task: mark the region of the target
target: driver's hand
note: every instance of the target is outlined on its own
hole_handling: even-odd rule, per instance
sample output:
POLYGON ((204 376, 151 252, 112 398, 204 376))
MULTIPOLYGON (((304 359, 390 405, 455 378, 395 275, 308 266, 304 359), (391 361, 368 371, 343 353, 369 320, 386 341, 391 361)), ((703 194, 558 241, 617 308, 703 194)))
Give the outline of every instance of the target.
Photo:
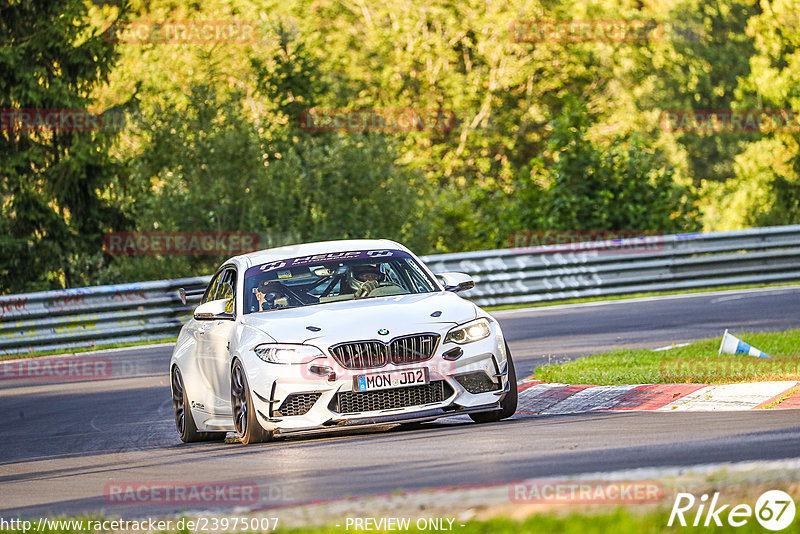
POLYGON ((371 292, 379 286, 378 282, 373 280, 369 280, 371 281, 364 282, 361 286, 356 293, 356 298, 360 298, 368 296, 371 292))

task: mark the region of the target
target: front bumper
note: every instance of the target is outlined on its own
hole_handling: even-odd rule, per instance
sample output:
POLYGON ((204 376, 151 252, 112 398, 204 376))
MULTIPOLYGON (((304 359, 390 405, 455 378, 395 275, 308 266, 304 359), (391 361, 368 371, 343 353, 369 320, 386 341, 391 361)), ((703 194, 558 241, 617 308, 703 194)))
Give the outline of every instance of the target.
POLYGON ((347 370, 338 365, 332 357, 328 357, 323 363, 316 359, 313 365, 327 365, 333 369, 336 377, 332 380, 309 373, 309 364, 280 365, 254 361, 248 373, 248 379, 253 396, 253 402, 260 422, 265 429, 281 433, 355 425, 422 421, 460 414, 496 410, 502 397, 509 391, 505 345, 502 335, 494 322, 492 335, 483 340, 463 345, 440 343, 431 359, 423 362, 398 366, 389 364, 379 369, 359 370, 347 370), (414 369, 426 366, 429 376, 429 384, 364 392, 353 391, 353 376, 377 372, 414 369), (458 347, 464 352, 457 360, 447 361, 442 355, 458 347))

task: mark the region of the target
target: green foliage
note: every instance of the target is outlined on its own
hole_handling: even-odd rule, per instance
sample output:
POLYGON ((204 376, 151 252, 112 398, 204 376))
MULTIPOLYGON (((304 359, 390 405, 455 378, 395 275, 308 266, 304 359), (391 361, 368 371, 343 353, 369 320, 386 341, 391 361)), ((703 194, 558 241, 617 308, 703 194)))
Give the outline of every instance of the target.
MULTIPOLYGON (((755 52, 749 59, 751 69, 748 77, 742 80, 740 90, 755 93, 761 108, 792 110, 796 114, 800 106, 800 90, 796 81, 800 75, 800 58, 797 53, 800 42, 800 19, 798 2, 792 0, 778 0, 764 5, 762 11, 748 20, 747 34, 755 43, 755 52)), ((737 158, 736 177, 735 183, 743 189, 753 190, 760 201, 756 206, 750 205, 742 218, 742 225, 793 224, 800 222, 800 135, 796 119, 792 127, 766 133, 747 147, 746 153, 737 158)), ((725 203, 730 196, 736 197, 736 191, 732 191, 720 200, 725 203)))
MULTIPOLYGON (((87 285, 100 267, 99 256, 104 228, 126 224, 119 209, 102 194, 114 177, 122 172, 119 163, 108 155, 114 134, 88 131, 45 131, 26 128, 4 128, 0 135, 0 201, 2 208, 0 219, 0 292, 87 285)), ((106 80, 115 60, 114 48, 86 22, 87 6, 80 0, 61 0, 49 2, 16 2, 2 6, 0 24, 0 109, 86 110, 91 106, 90 91, 106 80)))
MULTIPOLYGON (((685 110, 729 110, 737 99, 746 107, 757 105, 751 92, 742 90, 738 82, 750 74, 749 58, 755 53, 752 37, 744 33, 749 20, 756 12, 756 4, 745 0, 723 0, 716 2, 706 2, 702 0, 681 0, 670 11, 664 39, 650 43, 639 50, 641 56, 636 78, 652 78, 653 90, 641 95, 638 100, 642 109, 685 110)), ((703 180, 724 181, 734 177, 734 156, 740 152, 744 143, 754 137, 750 134, 679 133, 676 137, 685 154, 694 185, 699 186, 703 180)))
MULTIPOLYGON (((130 160, 131 176, 129 194, 138 200, 131 204, 130 217, 138 222, 138 231, 237 231, 258 233, 264 247, 313 240, 386 237, 403 241, 411 237, 403 231, 413 218, 417 192, 410 187, 411 174, 396 164, 392 144, 380 136, 345 136, 335 133, 315 136, 275 122, 258 128, 243 115, 239 94, 218 95, 208 87, 195 87, 184 110, 172 105, 141 119, 142 152, 130 160)), ((116 258, 110 269, 114 277, 135 280, 212 272, 224 257, 165 256, 158 257, 116 258)))
POLYGON ((591 119, 584 108, 569 106, 562 117, 553 122, 553 130, 547 153, 548 161, 541 157, 531 163, 538 175, 536 181, 548 184, 544 191, 541 221, 541 228, 556 230, 625 230, 675 232, 698 229, 699 217, 691 190, 675 183, 673 168, 659 166, 659 159, 636 137, 629 139, 617 137, 606 147, 597 145, 586 136, 591 119))
POLYGON ((800 213, 798 133, 730 134, 668 133, 659 129, 659 114, 668 109, 717 109, 800 108, 797 0, 779 0, 758 5, 742 0, 670 0, 665 3, 513 0, 501 4, 472 0, 384 0, 356 4, 327 0, 285 2, 149 0, 97 2, 61 1, 1 3, 0 109, 37 108, 108 109, 129 118, 121 132, 0 132, 0 293, 208 273, 222 257, 113 257, 101 252, 102 233, 117 230, 164 231, 216 230, 259 232, 265 245, 349 237, 390 237, 404 242, 421 254, 504 247, 511 232, 519 230, 644 230, 664 232, 798 222, 800 213), (129 17, 134 20, 235 20, 255 23, 259 31, 250 44, 108 43, 101 35, 105 26, 129 17), (455 115, 454 128, 389 132, 315 132, 302 129, 303 113, 312 108, 431 110, 455 115), (544 19, 649 20, 660 29, 643 42, 517 39, 511 23, 544 19))

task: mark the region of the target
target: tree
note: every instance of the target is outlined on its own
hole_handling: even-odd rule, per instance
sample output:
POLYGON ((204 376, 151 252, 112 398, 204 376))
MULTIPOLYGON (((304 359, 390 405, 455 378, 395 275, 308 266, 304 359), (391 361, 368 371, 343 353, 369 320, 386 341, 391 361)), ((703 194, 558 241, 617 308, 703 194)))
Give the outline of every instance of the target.
MULTIPOLYGON (((130 155, 131 186, 126 193, 137 200, 130 204, 130 217, 138 222, 137 231, 232 231, 255 232, 263 236, 262 246, 289 244, 301 241, 355 238, 389 238, 414 243, 412 224, 416 217, 420 193, 412 187, 413 173, 398 163, 394 143, 384 135, 368 133, 311 132, 300 127, 301 102, 313 102, 317 65, 302 47, 287 42, 271 62, 254 61, 254 71, 258 77, 258 94, 249 97, 264 104, 255 121, 246 115, 245 95, 234 91, 223 92, 206 85, 195 86, 187 97, 185 105, 171 104, 143 116, 137 127, 139 152, 130 155)), ((208 273, 221 261, 221 257, 163 257, 121 258, 115 262, 111 275, 129 280, 208 273)))
POLYGON ((0 7, 0 106, 6 121, 0 133, 0 200, 2 207, 0 218, 0 291, 5 292, 84 285, 101 266, 102 235, 104 231, 123 225, 125 221, 111 199, 108 188, 119 170, 108 154, 115 132, 96 131, 93 125, 68 122, 56 128, 32 127, 34 114, 22 115, 20 110, 78 110, 78 116, 88 117, 91 90, 106 80, 115 60, 114 48, 87 20, 87 5, 81 0, 54 0, 46 2, 3 2, 0 7))
POLYGON ((796 0, 777 0, 770 2, 760 2, 760 13, 750 19, 746 33, 754 40, 756 53, 750 60, 751 69, 748 77, 742 80, 742 92, 753 92, 761 109, 784 110, 788 121, 762 132, 736 160, 736 180, 716 204, 723 206, 722 219, 732 226, 795 224, 800 222, 800 117, 797 112, 800 107, 800 88, 797 83, 800 72, 800 7, 796 0))
POLYGON ((553 122, 553 133, 545 159, 541 157, 532 162, 533 181, 545 184, 544 204, 539 208, 541 212, 540 228, 548 230, 613 230, 675 232, 699 229, 699 215, 691 190, 675 183, 673 168, 659 165, 660 158, 639 139, 618 137, 607 146, 599 146, 585 137, 591 120, 583 105, 571 104, 563 115, 553 122))
MULTIPOLYGON (((641 85, 650 88, 637 98, 641 110, 728 110, 737 105, 751 106, 754 102, 752 91, 744 91, 739 82, 750 74, 750 59, 755 52, 752 37, 745 32, 749 19, 757 12, 754 3, 746 0, 681 0, 669 12, 669 22, 663 32, 663 39, 654 41, 640 48, 637 56, 638 69, 629 75, 641 85)), ((754 136, 750 134, 732 133, 727 134, 690 132, 673 134, 686 159, 688 175, 695 187, 700 187, 704 181, 723 182, 734 177, 734 158, 754 136)))

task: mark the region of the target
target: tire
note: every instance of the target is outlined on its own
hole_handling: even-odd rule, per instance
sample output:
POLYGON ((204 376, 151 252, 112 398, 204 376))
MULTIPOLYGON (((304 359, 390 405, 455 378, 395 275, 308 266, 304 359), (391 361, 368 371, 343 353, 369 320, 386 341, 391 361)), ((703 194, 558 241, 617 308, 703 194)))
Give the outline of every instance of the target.
POLYGON ((233 362, 231 373, 231 404, 236 431, 243 444, 249 444, 269 441, 273 439, 274 433, 264 429, 258 421, 247 381, 246 375, 241 363, 238 359, 233 362))
POLYGON ((200 432, 197 428, 191 412, 191 403, 188 398, 179 368, 174 366, 171 375, 171 386, 176 427, 181 439, 184 443, 225 440, 226 432, 200 432))
POLYGON ((471 419, 477 423, 483 423, 496 422, 512 416, 516 412, 518 400, 518 395, 516 375, 510 350, 506 343, 506 349, 508 372, 507 378, 509 382, 510 388, 500 403, 500 410, 468 414, 471 419))

